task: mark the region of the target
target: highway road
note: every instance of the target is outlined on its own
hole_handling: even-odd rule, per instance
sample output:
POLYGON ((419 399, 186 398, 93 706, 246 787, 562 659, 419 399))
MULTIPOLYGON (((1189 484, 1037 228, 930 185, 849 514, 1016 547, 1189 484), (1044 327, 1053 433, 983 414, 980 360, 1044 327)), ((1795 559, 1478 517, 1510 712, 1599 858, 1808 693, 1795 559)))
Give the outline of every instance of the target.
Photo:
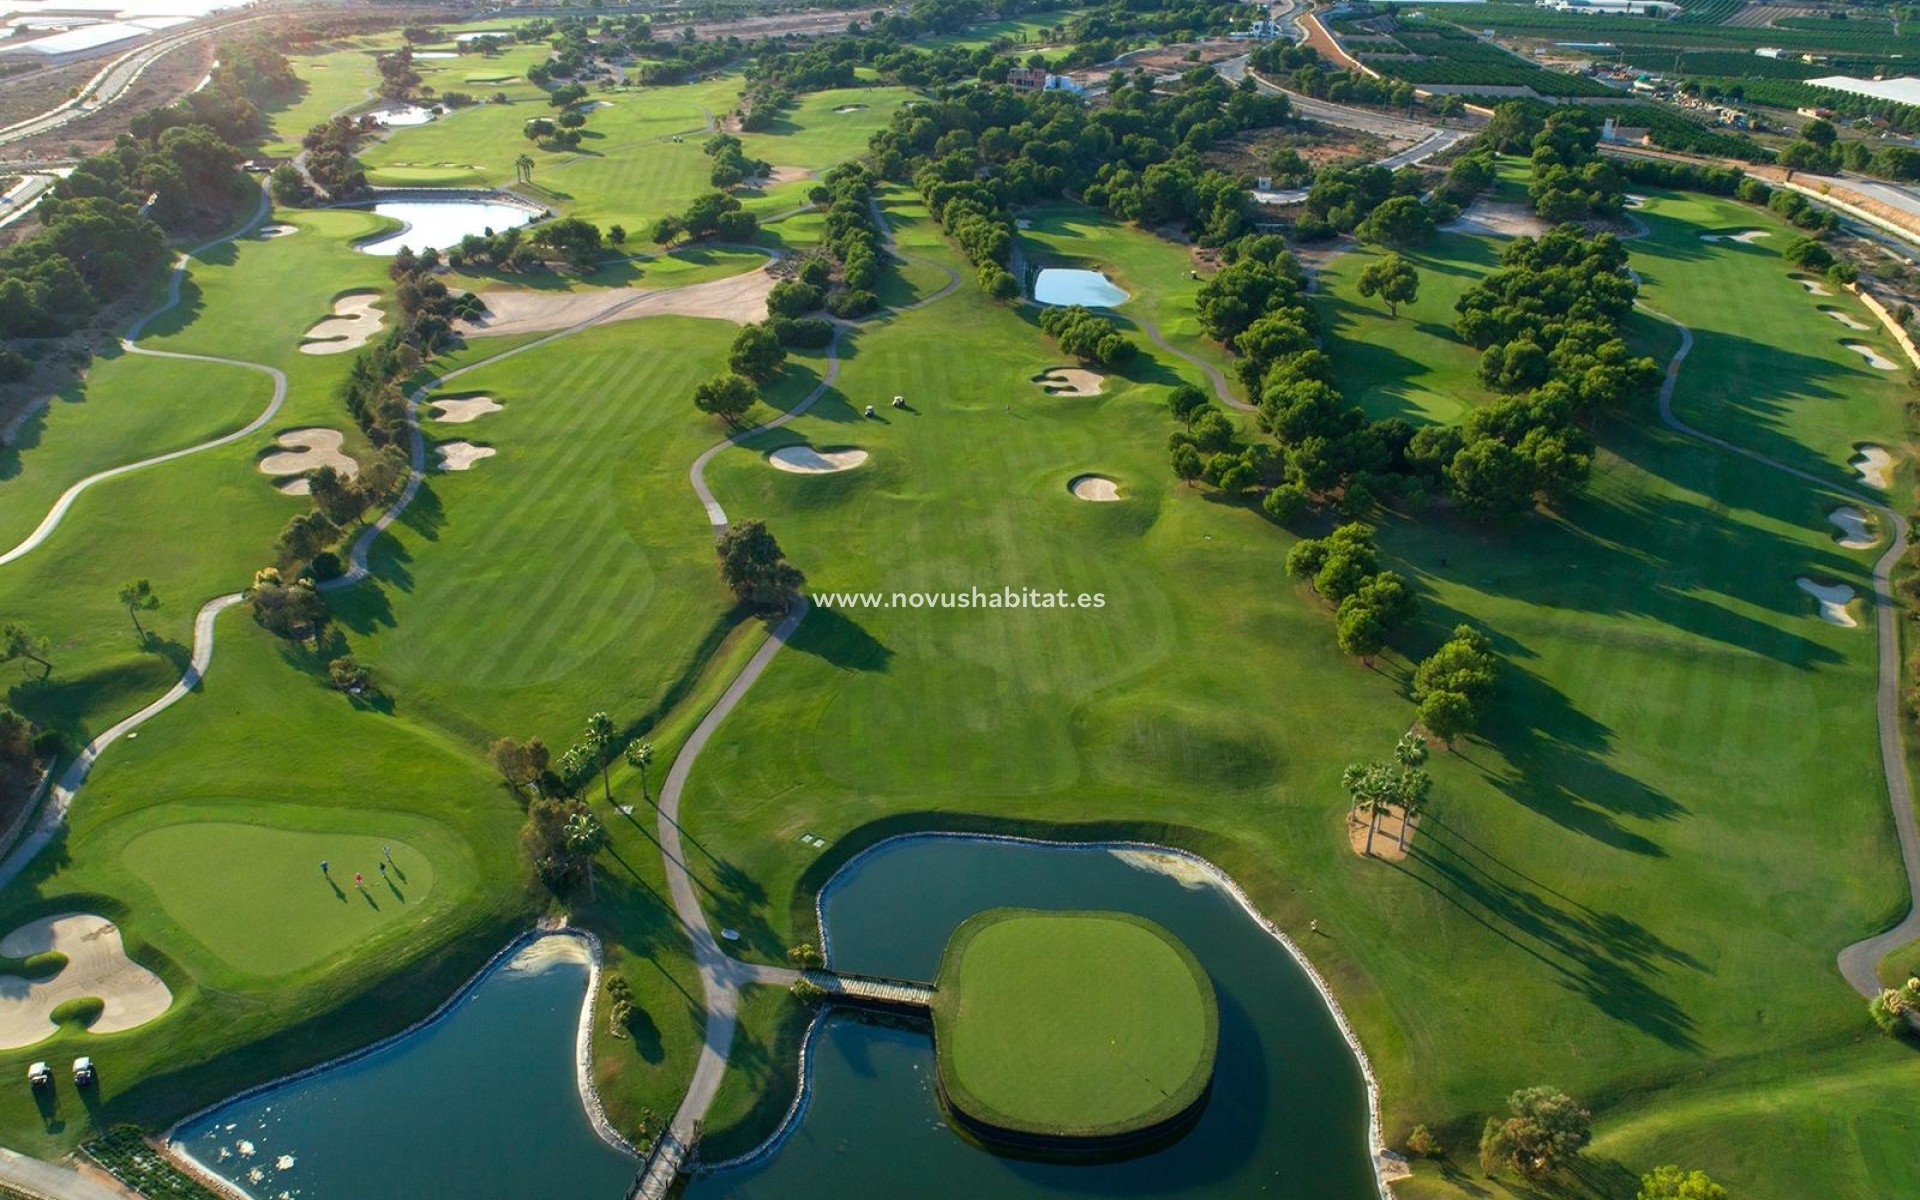
POLYGON ((162 57, 178 49, 219 34, 234 26, 270 18, 264 16, 253 16, 167 33, 125 52, 108 62, 80 90, 76 96, 43 113, 0 129, 0 146, 27 140, 98 112, 123 99, 149 68, 162 57))

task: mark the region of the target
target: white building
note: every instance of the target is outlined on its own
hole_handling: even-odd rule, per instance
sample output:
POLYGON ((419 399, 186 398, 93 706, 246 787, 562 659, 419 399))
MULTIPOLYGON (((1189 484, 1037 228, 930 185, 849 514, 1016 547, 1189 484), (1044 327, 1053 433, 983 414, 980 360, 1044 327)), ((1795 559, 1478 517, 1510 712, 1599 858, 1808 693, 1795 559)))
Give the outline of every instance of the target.
POLYGON ((1625 15, 1663 18, 1679 11, 1679 5, 1665 0, 1536 0, 1536 6, 1557 12, 1587 15, 1625 15))
POLYGON ((1805 82, 1810 85, 1878 99, 1890 100, 1909 105, 1920 105, 1920 79, 1905 76, 1888 79, 1871 80, 1841 75, 1810 79, 1805 82))

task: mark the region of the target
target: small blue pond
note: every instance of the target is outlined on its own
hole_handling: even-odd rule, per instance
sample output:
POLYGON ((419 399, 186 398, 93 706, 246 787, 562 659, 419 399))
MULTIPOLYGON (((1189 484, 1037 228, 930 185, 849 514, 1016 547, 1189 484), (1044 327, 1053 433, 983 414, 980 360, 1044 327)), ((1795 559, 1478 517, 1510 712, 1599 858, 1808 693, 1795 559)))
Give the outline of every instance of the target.
POLYGON ((1039 271, 1033 287, 1034 300, 1049 306, 1066 306, 1079 305, 1091 308, 1112 308, 1128 300, 1129 293, 1115 285, 1102 272, 1080 269, 1047 268, 1039 271))

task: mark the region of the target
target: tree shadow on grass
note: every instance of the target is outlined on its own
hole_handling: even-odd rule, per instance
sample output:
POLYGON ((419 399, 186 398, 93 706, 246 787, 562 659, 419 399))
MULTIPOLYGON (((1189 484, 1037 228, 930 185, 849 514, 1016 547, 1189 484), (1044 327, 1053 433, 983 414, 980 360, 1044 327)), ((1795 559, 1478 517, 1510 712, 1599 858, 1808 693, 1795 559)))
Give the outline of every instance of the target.
POLYGON ((795 631, 788 643, 789 649, 823 659, 831 665, 845 670, 884 673, 895 653, 859 624, 839 610, 816 607, 795 631))
POLYGON ((1554 972, 1566 989, 1584 996, 1595 1008, 1617 1021, 1629 1024, 1673 1049, 1700 1052, 1693 1021, 1674 999, 1656 987, 1656 978, 1670 969, 1707 970, 1704 964, 1642 926, 1616 913, 1602 912, 1539 883, 1430 813, 1423 821, 1407 860, 1386 865, 1425 885, 1477 923, 1554 972))

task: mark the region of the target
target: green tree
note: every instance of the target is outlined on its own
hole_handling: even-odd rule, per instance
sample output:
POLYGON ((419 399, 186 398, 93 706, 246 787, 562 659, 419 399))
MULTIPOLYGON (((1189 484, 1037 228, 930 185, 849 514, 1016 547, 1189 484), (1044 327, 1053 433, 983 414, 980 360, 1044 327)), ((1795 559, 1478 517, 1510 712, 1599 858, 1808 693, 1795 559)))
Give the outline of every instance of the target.
POLYGON ((1508 1098, 1509 1117, 1489 1117, 1481 1139, 1481 1159, 1483 1167, 1490 1172, 1504 1166, 1530 1181, 1537 1182, 1549 1178, 1568 1167, 1591 1140, 1591 1115, 1561 1090, 1547 1086, 1536 1086, 1515 1091, 1508 1098))
POLYGON ((1642 1177, 1636 1200, 1728 1200, 1728 1191, 1700 1170, 1686 1171, 1675 1165, 1664 1165, 1642 1177))
POLYGON ((0 630, 0 663, 23 659, 39 664, 42 668, 42 677, 49 675, 53 665, 47 657, 50 644, 47 638, 33 632, 30 628, 19 622, 7 622, 0 630))
POLYGON ((786 559, 777 542, 763 522, 755 520, 732 526, 720 538, 716 548, 723 580, 739 601, 762 611, 784 611, 794 602, 805 582, 803 574, 786 559))
POLYGON ((564 840, 567 851, 581 861, 584 868, 590 902, 595 898, 594 870, 594 856, 607 844, 608 834, 604 824, 589 811, 582 808, 568 817, 564 826, 564 840))
POLYGON ((515 160, 516 179, 521 182, 531 182, 531 178, 537 162, 528 154, 520 153, 515 160))
POLYGON ((639 771, 643 789, 643 798, 651 802, 650 790, 648 778, 648 769, 656 757, 653 743, 635 741, 628 745, 625 752, 626 761, 639 771))
POLYGON ((1416 719, 1429 733, 1451 748, 1458 738, 1472 732, 1477 727, 1477 714, 1471 701, 1461 693, 1448 690, 1434 690, 1419 701, 1416 711, 1416 719))
POLYGON ((786 351, 775 331, 766 324, 749 324, 739 330, 729 352, 728 365, 734 374, 756 382, 765 382, 776 374, 786 359, 786 351))
POLYGON ((1354 234, 1360 242, 1398 247, 1421 246, 1431 239, 1435 228, 1431 210, 1415 196, 1396 196, 1383 201, 1355 227, 1354 234))
POLYGON ((144 643, 148 635, 140 623, 138 614, 143 611, 151 612, 159 609, 160 601, 149 580, 143 578, 124 585, 119 592, 119 602, 126 608, 140 638, 144 643))
POLYGON ((735 425, 759 398, 759 393, 752 381, 737 374, 728 374, 713 377, 696 386, 693 404, 701 411, 720 416, 730 425, 735 425))
POLYGON ((489 748, 488 761, 516 793, 524 795, 523 787, 537 779, 537 774, 532 768, 527 747, 512 738, 504 737, 494 741, 489 748))
POLYGON ((1410 261, 1396 253, 1375 260, 1362 269, 1357 281, 1357 289, 1362 297, 1379 296, 1387 306, 1390 318, 1397 319, 1398 305, 1413 303, 1417 298, 1419 283, 1417 271, 1410 261))

